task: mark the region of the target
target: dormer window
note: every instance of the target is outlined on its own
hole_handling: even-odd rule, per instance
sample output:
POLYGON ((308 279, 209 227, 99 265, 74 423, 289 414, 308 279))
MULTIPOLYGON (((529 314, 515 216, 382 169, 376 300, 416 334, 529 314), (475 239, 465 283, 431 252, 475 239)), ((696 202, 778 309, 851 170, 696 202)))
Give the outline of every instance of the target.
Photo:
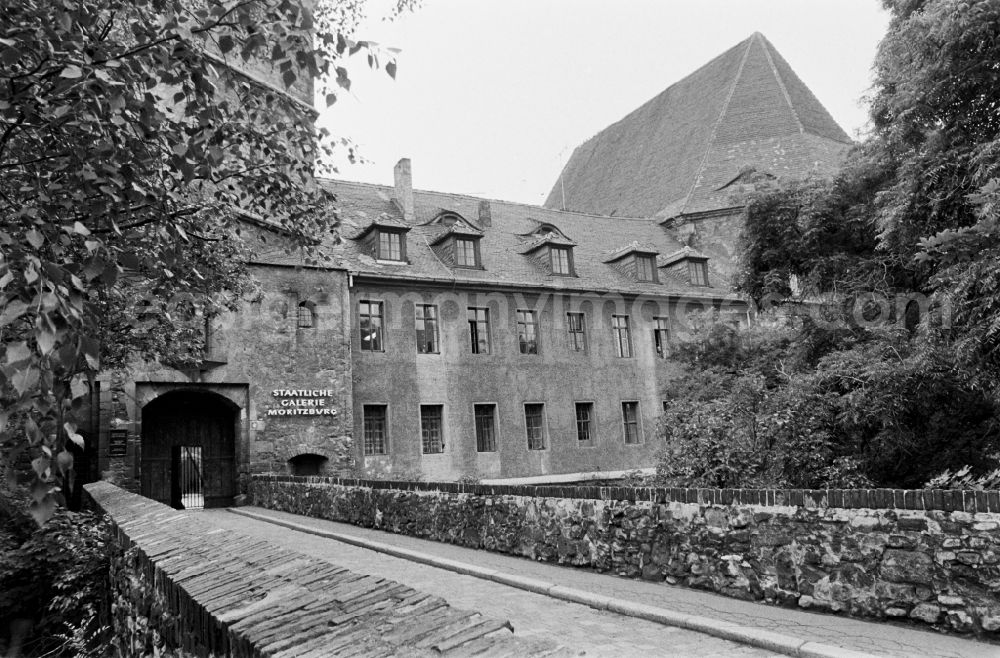
POLYGON ((671 276, 685 281, 691 285, 703 287, 710 287, 707 264, 708 258, 690 247, 686 247, 665 257, 661 265, 671 276))
POLYGON ((455 238, 455 262, 457 266, 475 268, 480 266, 478 255, 478 241, 470 238, 455 238))
POLYGON ((634 281, 658 284, 659 280, 656 261, 657 253, 653 247, 636 242, 632 242, 608 254, 603 260, 624 275, 634 281))
POLYGON ((573 248, 577 244, 552 224, 537 222, 531 231, 520 234, 523 240, 520 252, 529 258, 542 270, 553 276, 576 277, 573 255, 573 248))
POLYGON ((378 260, 399 261, 405 261, 405 247, 403 234, 398 232, 379 229, 378 233, 377 250, 376 257, 378 260))
POLYGON ((701 286, 709 286, 708 282, 707 261, 703 260, 688 260, 688 267, 689 281, 692 285, 701 286))
POLYGON ((443 227, 437 234, 431 237, 429 243, 435 253, 441 261, 449 267, 456 268, 483 269, 482 259, 480 251, 480 241, 483 236, 483 231, 456 213, 449 211, 443 211, 436 218, 427 224, 428 228, 443 227))
POLYGON ((645 282, 657 282, 655 262, 655 257, 650 255, 637 255, 635 256, 636 272, 637 280, 645 282))
POLYGON ((551 246, 550 249, 550 262, 552 274, 556 275, 573 276, 572 257, 572 253, 570 248, 566 247, 551 246))

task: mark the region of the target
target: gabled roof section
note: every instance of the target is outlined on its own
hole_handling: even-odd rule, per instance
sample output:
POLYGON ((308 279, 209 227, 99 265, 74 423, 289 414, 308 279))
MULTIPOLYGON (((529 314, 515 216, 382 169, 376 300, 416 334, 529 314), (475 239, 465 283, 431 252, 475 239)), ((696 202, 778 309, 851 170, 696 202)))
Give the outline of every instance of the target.
POLYGON ((403 221, 394 218, 388 215, 382 214, 363 223, 352 232, 346 233, 345 238, 353 240, 357 240, 362 238, 375 228, 382 228, 399 232, 405 232, 409 231, 411 227, 403 221))
POLYGON ((440 232, 429 239, 431 245, 437 244, 450 237, 461 237, 465 238, 478 239, 483 236, 483 231, 460 219, 450 226, 440 226, 440 232))
POLYGON ((616 261, 632 253, 643 255, 656 256, 659 252, 656 247, 646 244, 641 244, 637 241, 632 242, 606 254, 602 259, 602 262, 609 263, 616 261))
POLYGON ((701 260, 708 260, 707 256, 689 246, 686 246, 681 249, 663 257, 658 264, 659 267, 666 267, 684 259, 701 260))
POLYGON ((799 77, 761 33, 755 33, 576 148, 549 195, 545 207, 615 216, 666 217, 740 205, 724 187, 748 166, 775 176, 801 177, 809 173, 834 174, 852 142, 799 77))

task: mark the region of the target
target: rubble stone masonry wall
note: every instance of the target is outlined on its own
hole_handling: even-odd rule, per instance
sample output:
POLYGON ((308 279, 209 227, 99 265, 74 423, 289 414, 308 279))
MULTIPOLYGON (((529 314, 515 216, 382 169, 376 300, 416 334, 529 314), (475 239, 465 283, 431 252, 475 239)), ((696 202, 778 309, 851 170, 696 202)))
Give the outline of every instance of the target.
POLYGON ((739 598, 868 618, 906 620, 940 629, 1000 639, 1000 492, 867 490, 739 490, 558 486, 497 486, 454 483, 394 482, 314 477, 254 475, 249 490, 254 505, 445 542, 592 569, 613 574, 704 589, 739 598))

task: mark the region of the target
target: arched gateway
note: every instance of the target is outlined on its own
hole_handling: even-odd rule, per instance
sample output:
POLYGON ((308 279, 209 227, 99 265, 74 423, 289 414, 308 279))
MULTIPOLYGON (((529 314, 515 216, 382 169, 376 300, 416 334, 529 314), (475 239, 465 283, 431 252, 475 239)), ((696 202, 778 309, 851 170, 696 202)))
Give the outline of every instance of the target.
POLYGON ((219 507, 231 505, 236 492, 235 440, 238 420, 238 406, 219 394, 198 390, 179 390, 162 394, 142 409, 141 458, 141 494, 176 508, 219 507))

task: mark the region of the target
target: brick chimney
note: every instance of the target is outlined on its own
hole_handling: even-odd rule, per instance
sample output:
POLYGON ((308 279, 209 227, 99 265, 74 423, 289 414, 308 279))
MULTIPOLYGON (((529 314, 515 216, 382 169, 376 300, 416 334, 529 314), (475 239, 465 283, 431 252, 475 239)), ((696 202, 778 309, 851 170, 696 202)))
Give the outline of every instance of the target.
POLYGON ((415 219, 413 190, 412 183, 411 162, 409 158, 401 158, 395 166, 394 173, 395 202, 403 213, 403 219, 409 222, 415 219))
POLYGON ((480 225, 486 227, 492 226, 492 218, 490 201, 484 199, 479 202, 478 216, 480 225))

